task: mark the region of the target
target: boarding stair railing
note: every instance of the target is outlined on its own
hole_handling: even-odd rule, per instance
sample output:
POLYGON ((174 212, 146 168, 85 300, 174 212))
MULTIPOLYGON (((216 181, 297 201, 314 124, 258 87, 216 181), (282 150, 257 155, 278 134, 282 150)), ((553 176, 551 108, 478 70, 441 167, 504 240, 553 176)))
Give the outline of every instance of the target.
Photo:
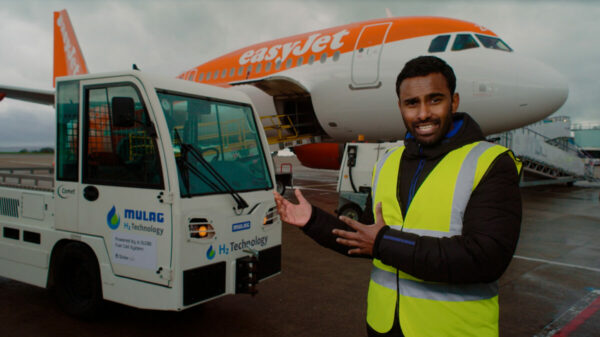
POLYGON ((260 117, 263 127, 267 135, 268 142, 272 150, 277 150, 298 145, 320 142, 322 138, 311 133, 301 133, 294 123, 290 115, 280 114, 278 115, 269 115, 260 117))
MULTIPOLYGON (((523 169, 525 173, 542 177, 544 183, 567 183, 581 180, 594 181, 598 180, 594 177, 594 168, 595 160, 581 149, 565 139, 549 138, 535 131, 525 127, 500 134, 489 139, 511 149, 515 154, 523 163, 523 169)), ((527 181, 523 180, 520 185, 524 186, 540 184, 542 181, 527 181)))

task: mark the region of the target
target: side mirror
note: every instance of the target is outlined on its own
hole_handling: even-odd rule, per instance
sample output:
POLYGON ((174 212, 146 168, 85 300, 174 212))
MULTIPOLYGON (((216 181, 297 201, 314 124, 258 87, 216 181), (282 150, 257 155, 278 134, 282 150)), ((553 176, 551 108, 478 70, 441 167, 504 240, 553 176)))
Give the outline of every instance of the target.
POLYGON ((123 128, 133 127, 135 123, 135 119, 134 112, 135 111, 133 98, 129 97, 112 97, 112 111, 113 125, 116 127, 125 127, 123 128))

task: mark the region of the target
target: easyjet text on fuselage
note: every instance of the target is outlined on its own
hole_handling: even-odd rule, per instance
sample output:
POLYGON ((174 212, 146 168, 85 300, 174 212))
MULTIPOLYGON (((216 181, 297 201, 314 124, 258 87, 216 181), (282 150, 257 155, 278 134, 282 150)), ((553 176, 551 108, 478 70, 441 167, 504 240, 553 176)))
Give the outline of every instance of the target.
POLYGON ((308 38, 282 44, 276 44, 272 46, 255 49, 249 49, 242 54, 239 59, 239 64, 242 65, 274 60, 277 62, 284 62, 290 55, 299 56, 303 55, 310 51, 313 53, 319 53, 327 49, 334 51, 344 46, 343 37, 351 33, 345 29, 333 34, 327 34, 317 33, 311 34, 308 38))

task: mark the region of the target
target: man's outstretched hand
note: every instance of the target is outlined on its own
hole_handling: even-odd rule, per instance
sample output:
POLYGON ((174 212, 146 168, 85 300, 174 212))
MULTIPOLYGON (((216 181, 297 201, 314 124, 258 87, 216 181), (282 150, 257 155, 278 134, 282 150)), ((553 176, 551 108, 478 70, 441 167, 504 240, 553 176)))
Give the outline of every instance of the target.
POLYGON ((386 224, 383 218, 381 201, 376 205, 375 224, 366 225, 344 216, 340 216, 340 220, 346 223, 351 228, 355 230, 356 232, 347 231, 339 229, 334 229, 332 234, 339 236, 336 240, 339 243, 353 248, 348 251, 348 254, 354 254, 373 255, 373 246, 378 233, 386 224))
POLYGON ((294 204, 282 197, 278 192, 274 191, 274 195, 279 215, 283 221, 298 227, 304 227, 310 219, 312 212, 312 206, 303 196, 299 189, 294 189, 295 195, 299 203, 298 204, 294 204))

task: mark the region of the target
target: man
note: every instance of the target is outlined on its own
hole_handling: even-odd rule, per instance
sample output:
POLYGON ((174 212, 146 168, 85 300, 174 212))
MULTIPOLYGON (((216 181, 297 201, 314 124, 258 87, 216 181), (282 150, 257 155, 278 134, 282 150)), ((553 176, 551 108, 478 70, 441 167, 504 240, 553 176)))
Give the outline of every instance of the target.
MULTIPOLYGON (((302 228, 304 232, 322 245, 342 253, 374 257, 367 303, 367 329, 369 336, 498 336, 498 318, 499 314, 497 281, 507 267, 516 248, 521 223, 521 202, 518 184, 520 164, 506 148, 486 142, 477 123, 465 113, 457 113, 459 94, 455 93, 456 81, 452 68, 438 57, 422 56, 408 62, 398 76, 396 86, 399 108, 407 130, 404 146, 389 150, 374 168, 372 187, 375 220, 373 224, 366 225, 345 217, 336 218, 309 204, 299 191, 295 191, 299 204, 293 204, 275 193, 278 210, 283 221, 302 228)), ((372 218, 361 222, 373 223, 372 218)))

